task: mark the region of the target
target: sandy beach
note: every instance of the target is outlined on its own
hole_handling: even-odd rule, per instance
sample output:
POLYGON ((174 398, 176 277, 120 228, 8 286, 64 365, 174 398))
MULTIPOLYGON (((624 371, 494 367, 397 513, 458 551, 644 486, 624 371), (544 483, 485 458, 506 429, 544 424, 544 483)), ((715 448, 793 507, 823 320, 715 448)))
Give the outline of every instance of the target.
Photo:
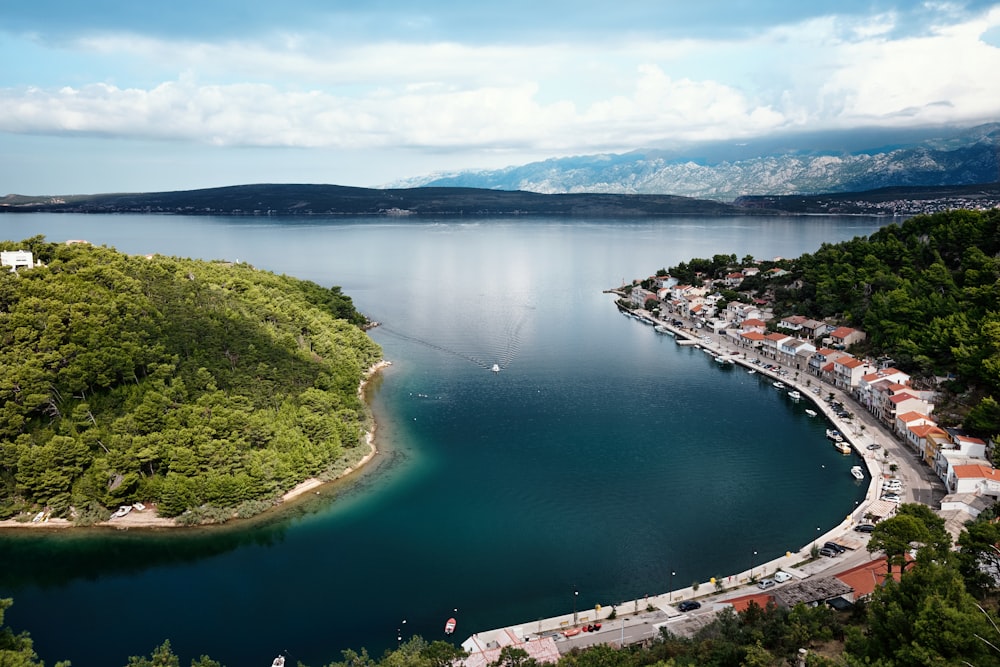
MULTIPOLYGON (((341 479, 359 470, 376 456, 378 452, 375 442, 376 425, 373 420, 371 429, 365 432, 364 440, 368 450, 361 459, 329 479, 311 478, 304 480, 282 495, 276 505, 280 505, 324 485, 341 479)), ((124 516, 97 523, 93 527, 112 528, 123 530, 134 528, 170 528, 187 527, 177 523, 173 518, 158 517, 154 507, 147 506, 144 510, 134 509, 124 516)), ((62 518, 50 518, 36 522, 29 521, 23 522, 12 519, 0 521, 0 529, 32 529, 37 530, 75 528, 71 520, 62 518)), ((363 401, 367 383, 379 372, 392 364, 386 360, 382 360, 368 368, 358 386, 358 395, 363 401)))

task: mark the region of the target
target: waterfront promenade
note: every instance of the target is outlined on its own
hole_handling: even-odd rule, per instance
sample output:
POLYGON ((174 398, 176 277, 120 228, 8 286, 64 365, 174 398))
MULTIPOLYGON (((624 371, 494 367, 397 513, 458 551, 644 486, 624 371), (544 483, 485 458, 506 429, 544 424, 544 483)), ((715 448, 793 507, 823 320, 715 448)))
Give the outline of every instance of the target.
POLYGON ((885 503, 879 500, 882 479, 890 475, 890 466, 897 466, 893 475, 904 482, 904 501, 934 506, 944 494, 940 481, 868 411, 856 405, 848 394, 812 375, 788 369, 782 374, 779 362, 768 359, 779 368, 772 371, 752 363, 746 350, 739 349, 723 334, 711 334, 688 323, 681 327, 656 318, 646 311, 636 311, 636 315, 647 324, 664 328, 675 336, 678 344, 697 345, 740 366, 785 384, 788 389, 797 389, 833 427, 840 431, 866 469, 869 485, 865 499, 846 511, 844 519, 832 527, 817 527, 816 537, 795 551, 717 580, 710 580, 633 600, 613 601, 583 610, 477 633, 462 643, 465 650, 473 652, 508 642, 512 636, 521 640, 554 642, 560 653, 595 644, 629 645, 653 639, 664 626, 675 634, 689 634, 711 621, 717 611, 729 604, 726 600, 761 592, 755 582, 781 570, 791 574, 794 580, 806 579, 817 574, 829 575, 852 568, 871 559, 866 547, 870 535, 852 530, 872 509, 885 503), (848 552, 837 558, 812 557, 813 547, 828 541, 836 542, 847 548, 848 552), (833 399, 853 408, 851 419, 841 419, 825 399, 832 395, 833 399), (681 612, 676 606, 684 600, 696 600, 703 606, 695 611, 681 612), (600 622, 599 631, 573 634, 571 630, 600 622))

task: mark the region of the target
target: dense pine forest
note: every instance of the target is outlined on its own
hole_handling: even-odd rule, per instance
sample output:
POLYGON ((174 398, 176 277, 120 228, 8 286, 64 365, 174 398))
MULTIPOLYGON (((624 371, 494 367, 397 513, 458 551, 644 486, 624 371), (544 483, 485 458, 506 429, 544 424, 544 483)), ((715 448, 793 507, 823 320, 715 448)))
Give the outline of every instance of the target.
POLYGON ((101 246, 55 244, 38 237, 19 242, 0 242, 0 250, 29 249, 42 266, 0 272, 0 518, 23 517, 40 509, 86 524, 109 518, 109 508, 132 502, 155 503, 160 515, 197 521, 256 513, 301 480, 331 472, 362 442, 369 417, 357 391, 364 374, 382 355, 362 329, 366 320, 340 290, 266 272, 245 264, 154 256, 130 256, 101 246))

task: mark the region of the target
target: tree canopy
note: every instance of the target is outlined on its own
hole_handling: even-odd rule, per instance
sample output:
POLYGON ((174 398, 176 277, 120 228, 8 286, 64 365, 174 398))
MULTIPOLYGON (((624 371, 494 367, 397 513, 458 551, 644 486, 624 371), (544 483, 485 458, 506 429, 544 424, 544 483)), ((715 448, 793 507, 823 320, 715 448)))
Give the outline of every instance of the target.
POLYGON ((360 326, 366 321, 339 287, 328 288, 238 263, 212 262, 161 256, 130 256, 102 246, 53 244, 38 236, 18 243, 0 242, 0 249, 29 248, 44 266, 0 274, 0 519, 45 507, 55 515, 107 517, 107 508, 136 501, 156 503, 161 516, 176 516, 196 507, 233 508, 270 500, 302 480, 332 471, 346 450, 357 447, 370 418, 357 390, 364 374, 382 355, 360 326))

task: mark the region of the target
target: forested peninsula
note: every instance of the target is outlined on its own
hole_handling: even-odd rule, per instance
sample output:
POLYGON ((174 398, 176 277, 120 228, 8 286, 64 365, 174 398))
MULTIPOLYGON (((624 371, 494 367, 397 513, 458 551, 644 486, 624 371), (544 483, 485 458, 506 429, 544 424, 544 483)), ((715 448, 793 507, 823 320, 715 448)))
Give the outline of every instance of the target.
POLYGON ((30 250, 37 265, 0 273, 0 518, 27 521, 40 515, 67 518, 82 526, 108 520, 113 508, 138 503, 183 523, 202 523, 255 514, 272 505, 285 492, 308 478, 330 478, 360 458, 371 418, 357 388, 381 356, 381 349, 363 332, 367 321, 338 286, 330 288, 237 263, 158 256, 130 256, 105 247, 57 244, 36 237, 19 242, 0 242, 0 250, 30 250))

